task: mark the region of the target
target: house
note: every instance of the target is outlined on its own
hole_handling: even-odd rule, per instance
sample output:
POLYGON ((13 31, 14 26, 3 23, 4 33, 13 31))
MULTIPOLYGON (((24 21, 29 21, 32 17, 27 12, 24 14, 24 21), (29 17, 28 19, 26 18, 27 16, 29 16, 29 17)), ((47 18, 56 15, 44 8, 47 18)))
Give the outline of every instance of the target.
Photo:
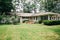
POLYGON ((43 12, 39 13, 17 13, 17 14, 20 18, 20 23, 23 23, 24 20, 27 20, 35 22, 41 20, 60 20, 60 14, 56 13, 48 12, 43 12))

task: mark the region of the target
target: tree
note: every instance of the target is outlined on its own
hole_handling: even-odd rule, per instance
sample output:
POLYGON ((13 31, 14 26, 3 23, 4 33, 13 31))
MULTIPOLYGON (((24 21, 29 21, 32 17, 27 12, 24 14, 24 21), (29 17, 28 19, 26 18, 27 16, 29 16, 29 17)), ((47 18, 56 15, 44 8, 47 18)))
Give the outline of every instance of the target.
POLYGON ((7 12, 11 12, 11 9, 13 9, 13 7, 12 0, 0 0, 0 15, 3 15, 4 12, 6 16, 7 15, 10 14, 7 12))
POLYGON ((45 11, 51 12, 56 6, 58 1, 59 0, 45 0, 45 11))
MULTIPOLYGON (((41 10, 40 5, 43 5, 40 3, 42 3, 41 0, 28 0, 30 1, 24 0, 17 0, 15 3, 17 2, 19 7, 21 7, 22 7, 24 13, 31 13, 32 9, 33 10, 35 14, 36 13, 37 8, 39 12, 41 10), (38 6, 38 4, 39 4, 39 5, 38 6), (20 5, 21 6, 19 6, 19 5, 20 5)), ((19 12, 20 10, 21 12, 21 8, 17 8, 20 9, 19 12)), ((17 6, 17 5, 16 4, 16 6, 17 6)), ((42 7, 43 6, 41 6, 41 7, 42 7)), ((17 10, 17 9, 16 8, 16 10, 17 10)))
POLYGON ((31 13, 31 7, 30 2, 26 3, 22 6, 24 6, 23 11, 25 13, 31 13))
POLYGON ((57 3, 56 7, 52 10, 52 12, 59 13, 60 13, 60 3, 57 3))

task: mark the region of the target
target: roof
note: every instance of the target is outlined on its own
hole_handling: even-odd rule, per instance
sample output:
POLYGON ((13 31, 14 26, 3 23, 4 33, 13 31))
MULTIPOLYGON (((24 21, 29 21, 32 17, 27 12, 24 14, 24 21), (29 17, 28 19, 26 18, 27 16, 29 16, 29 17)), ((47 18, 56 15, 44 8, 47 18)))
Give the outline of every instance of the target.
POLYGON ((60 15, 58 13, 46 12, 42 12, 40 13, 17 13, 18 16, 26 17, 37 16, 48 15, 60 15))
POLYGON ((18 16, 22 16, 27 17, 34 15, 31 13, 17 13, 18 16))

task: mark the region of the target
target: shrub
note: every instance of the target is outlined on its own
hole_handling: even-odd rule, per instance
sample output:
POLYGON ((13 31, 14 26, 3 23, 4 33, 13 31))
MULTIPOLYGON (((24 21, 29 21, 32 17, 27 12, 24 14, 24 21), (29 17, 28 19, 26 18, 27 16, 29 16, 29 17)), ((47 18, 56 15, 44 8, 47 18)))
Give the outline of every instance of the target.
POLYGON ((44 21, 41 20, 37 22, 39 23, 40 24, 44 21))
POLYGON ((60 25, 60 20, 46 20, 42 22, 45 24, 43 25, 60 25))
POLYGON ((13 22, 14 26, 15 25, 19 23, 18 20, 14 19, 13 22))
POLYGON ((0 21, 3 17, 4 16, 0 16, 0 21))
POLYGON ((13 24, 11 22, 7 20, 4 24, 13 24))
POLYGON ((5 17, 4 15, 3 18, 1 15, 0 20, 0 24, 14 24, 14 25, 19 23, 18 17, 15 18, 15 16, 10 16, 12 17, 8 16, 5 17))
POLYGON ((23 23, 26 23, 30 20, 24 20, 23 23))
POLYGON ((39 22, 40 21, 35 21, 34 24, 38 24, 39 22))

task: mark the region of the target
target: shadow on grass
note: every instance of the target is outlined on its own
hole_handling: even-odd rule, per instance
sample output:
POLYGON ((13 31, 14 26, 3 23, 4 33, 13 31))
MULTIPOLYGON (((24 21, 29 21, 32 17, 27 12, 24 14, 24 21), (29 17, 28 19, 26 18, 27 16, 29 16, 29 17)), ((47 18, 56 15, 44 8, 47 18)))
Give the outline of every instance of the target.
POLYGON ((52 30, 58 35, 59 35, 58 39, 56 40, 60 40, 60 28, 56 29, 50 29, 52 30))
POLYGON ((9 37, 5 40, 12 40, 11 37, 9 37))
POLYGON ((19 24, 0 24, 1 25, 21 25, 19 24))

